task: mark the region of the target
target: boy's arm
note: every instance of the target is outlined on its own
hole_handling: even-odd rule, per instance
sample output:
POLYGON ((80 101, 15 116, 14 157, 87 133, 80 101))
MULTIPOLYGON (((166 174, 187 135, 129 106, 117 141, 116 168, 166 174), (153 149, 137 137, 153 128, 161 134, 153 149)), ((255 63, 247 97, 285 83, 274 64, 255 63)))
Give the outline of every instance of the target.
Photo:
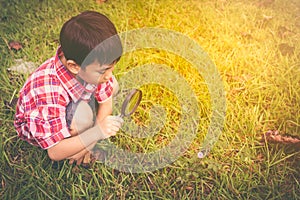
POLYGON ((97 141, 101 139, 104 139, 109 137, 115 135, 121 126, 122 122, 123 122, 121 118, 114 116, 107 116, 100 122, 98 121, 95 125, 95 126, 76 136, 64 139, 59 142, 59 143, 48 149, 48 154, 50 158, 50 159, 58 161, 59 160, 65 159, 73 156, 84 150, 88 150, 87 147, 88 147, 97 141))
POLYGON ((96 118, 98 122, 100 122, 107 116, 112 114, 112 97, 111 97, 104 102, 103 103, 99 103, 98 110, 97 118, 96 118))

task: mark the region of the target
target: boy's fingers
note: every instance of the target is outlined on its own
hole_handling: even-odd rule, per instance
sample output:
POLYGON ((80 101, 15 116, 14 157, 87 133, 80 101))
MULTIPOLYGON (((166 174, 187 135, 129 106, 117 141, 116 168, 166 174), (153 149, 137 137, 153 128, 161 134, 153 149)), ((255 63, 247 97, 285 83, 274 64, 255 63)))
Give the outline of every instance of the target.
POLYGON ((83 157, 82 157, 78 159, 76 164, 79 165, 82 163, 83 159, 83 157))
POLYGON ((85 155, 83 160, 83 164, 91 163, 90 162, 91 153, 89 152, 86 154, 85 155))
POLYGON ((74 159, 70 159, 69 162, 70 166, 71 165, 74 163, 74 159))
POLYGON ((112 121, 111 126, 111 127, 115 127, 119 128, 123 125, 119 122, 117 121, 112 121))
POLYGON ((115 118, 119 123, 123 124, 124 122, 123 118, 119 116, 114 116, 117 118, 115 118))
POLYGON ((110 128, 111 132, 118 132, 120 128, 116 126, 110 128))
POLYGON ((111 116, 107 116, 101 123, 102 123, 102 126, 99 126, 100 130, 104 135, 111 136, 116 135, 116 134, 119 130, 121 128, 122 124, 124 121, 121 117, 117 116, 115 116, 109 115, 111 116))
POLYGON ((107 118, 110 120, 118 122, 122 124, 124 121, 120 116, 108 116, 107 118))

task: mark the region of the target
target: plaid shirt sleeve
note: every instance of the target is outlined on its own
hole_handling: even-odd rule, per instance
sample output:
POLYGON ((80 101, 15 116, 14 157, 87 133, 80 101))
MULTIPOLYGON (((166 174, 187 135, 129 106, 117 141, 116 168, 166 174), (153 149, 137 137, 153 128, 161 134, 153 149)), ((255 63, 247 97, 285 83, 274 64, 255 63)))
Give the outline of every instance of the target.
POLYGON ((45 71, 45 73, 41 73, 37 76, 32 76, 24 87, 20 92, 20 96, 16 112, 14 124, 20 138, 34 145, 39 146, 44 149, 48 149, 63 139, 71 136, 67 126, 65 117, 66 113, 66 106, 68 102, 68 94, 63 90, 56 79, 45 71))
POLYGON ((96 100, 100 103, 102 103, 109 99, 112 96, 113 92, 113 84, 114 78, 112 77, 105 83, 101 84, 100 83, 97 87, 95 95, 96 100))
POLYGON ((31 133, 34 133, 34 138, 41 148, 46 149, 51 147, 63 139, 70 136, 67 124, 65 123, 66 121, 61 119, 65 119, 65 107, 58 105, 53 104, 51 105, 44 105, 40 106, 33 110, 24 117, 27 119, 29 129, 31 133))

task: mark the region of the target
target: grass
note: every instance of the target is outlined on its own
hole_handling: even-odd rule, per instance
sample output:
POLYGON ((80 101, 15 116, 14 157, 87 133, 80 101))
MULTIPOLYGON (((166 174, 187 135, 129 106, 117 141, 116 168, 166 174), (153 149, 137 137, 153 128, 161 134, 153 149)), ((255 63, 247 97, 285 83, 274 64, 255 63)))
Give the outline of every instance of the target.
MULTIPOLYGON (((156 0, 146 1, 112 0, 100 5, 92 1, 78 1, 64 0, 59 3, 52 1, 9 1, 0 0, 0 61, 1 69, 0 88, 1 92, 0 103, 1 110, 0 133, 0 199, 7 199, 300 199, 300 150, 292 146, 276 144, 260 145, 260 136, 268 130, 278 130, 282 133, 300 137, 300 46, 299 1, 295 0, 288 1, 278 0, 271 4, 267 4, 262 1, 251 2, 242 0, 226 1, 217 0, 187 1, 156 0), (208 54, 217 67, 222 77, 226 93, 226 122, 221 136, 209 155, 203 159, 198 159, 196 155, 207 130, 211 113, 210 95, 202 77, 198 75, 185 60, 171 53, 150 49, 124 54, 114 73, 119 79, 128 71, 144 64, 153 63, 163 64, 182 75, 197 96, 200 120, 197 135, 185 153, 173 163, 163 168, 150 172, 138 174, 118 171, 97 162, 89 169, 79 166, 71 166, 66 162, 50 162, 46 152, 17 139, 13 124, 14 109, 7 104, 22 86, 27 76, 8 72, 7 68, 13 65, 15 59, 20 58, 40 64, 54 54, 57 47, 59 30, 64 21, 74 14, 87 9, 93 9, 108 15, 120 32, 143 27, 159 27, 178 31, 197 41, 208 54), (12 40, 19 41, 25 46, 19 51, 8 50, 7 43, 12 40)), ((154 151, 168 144, 175 137, 182 111, 178 98, 167 88, 161 85, 150 84, 141 87, 144 94, 141 108, 133 118, 136 123, 144 124, 151 123, 149 114, 151 106, 157 104, 163 105, 166 112, 166 123, 159 133, 150 138, 139 138, 129 137, 123 132, 111 141, 123 148, 136 152, 154 151)))

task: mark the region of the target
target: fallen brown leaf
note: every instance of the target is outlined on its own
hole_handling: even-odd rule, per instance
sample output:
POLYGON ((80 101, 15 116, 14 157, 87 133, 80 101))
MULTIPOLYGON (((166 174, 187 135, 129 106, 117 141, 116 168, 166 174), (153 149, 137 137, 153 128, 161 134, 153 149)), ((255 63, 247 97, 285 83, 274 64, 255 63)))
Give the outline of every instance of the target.
POLYGON ((96 0, 96 3, 101 4, 107 1, 108 0, 96 0))
POLYGON ((81 171, 78 165, 75 165, 72 169, 72 173, 77 174, 81 172, 81 171))
POLYGON ((276 0, 262 0, 258 2, 257 5, 259 7, 268 7, 272 5, 275 1, 276 0))
POLYGON ((262 136, 262 140, 265 141, 272 143, 289 144, 295 144, 300 145, 300 139, 295 137, 284 135, 279 134, 279 131, 277 130, 269 130, 262 136))
POLYGON ((19 50, 23 48, 22 44, 20 42, 16 41, 10 41, 9 44, 8 43, 10 49, 19 50))
POLYGON ((259 153, 256 158, 255 162, 258 162, 259 163, 264 161, 264 155, 261 153, 259 153))
POLYGON ((263 15, 263 20, 268 21, 274 18, 272 17, 274 16, 263 15))
POLYGON ((185 189, 190 191, 193 190, 193 187, 189 186, 186 186, 185 189))
POLYGON ((241 36, 247 39, 252 39, 253 38, 251 34, 247 32, 241 32, 241 36))
POLYGON ((285 27, 286 26, 279 26, 278 29, 277 33, 278 31, 278 36, 281 38, 285 38, 290 35, 294 33, 293 32, 285 27))
POLYGON ((1 182, 2 188, 5 188, 6 185, 4 180, 2 178, 1 182))
POLYGON ((295 47, 291 46, 290 46, 286 43, 282 43, 278 45, 278 47, 280 51, 283 56, 290 55, 292 55, 294 53, 295 47))

